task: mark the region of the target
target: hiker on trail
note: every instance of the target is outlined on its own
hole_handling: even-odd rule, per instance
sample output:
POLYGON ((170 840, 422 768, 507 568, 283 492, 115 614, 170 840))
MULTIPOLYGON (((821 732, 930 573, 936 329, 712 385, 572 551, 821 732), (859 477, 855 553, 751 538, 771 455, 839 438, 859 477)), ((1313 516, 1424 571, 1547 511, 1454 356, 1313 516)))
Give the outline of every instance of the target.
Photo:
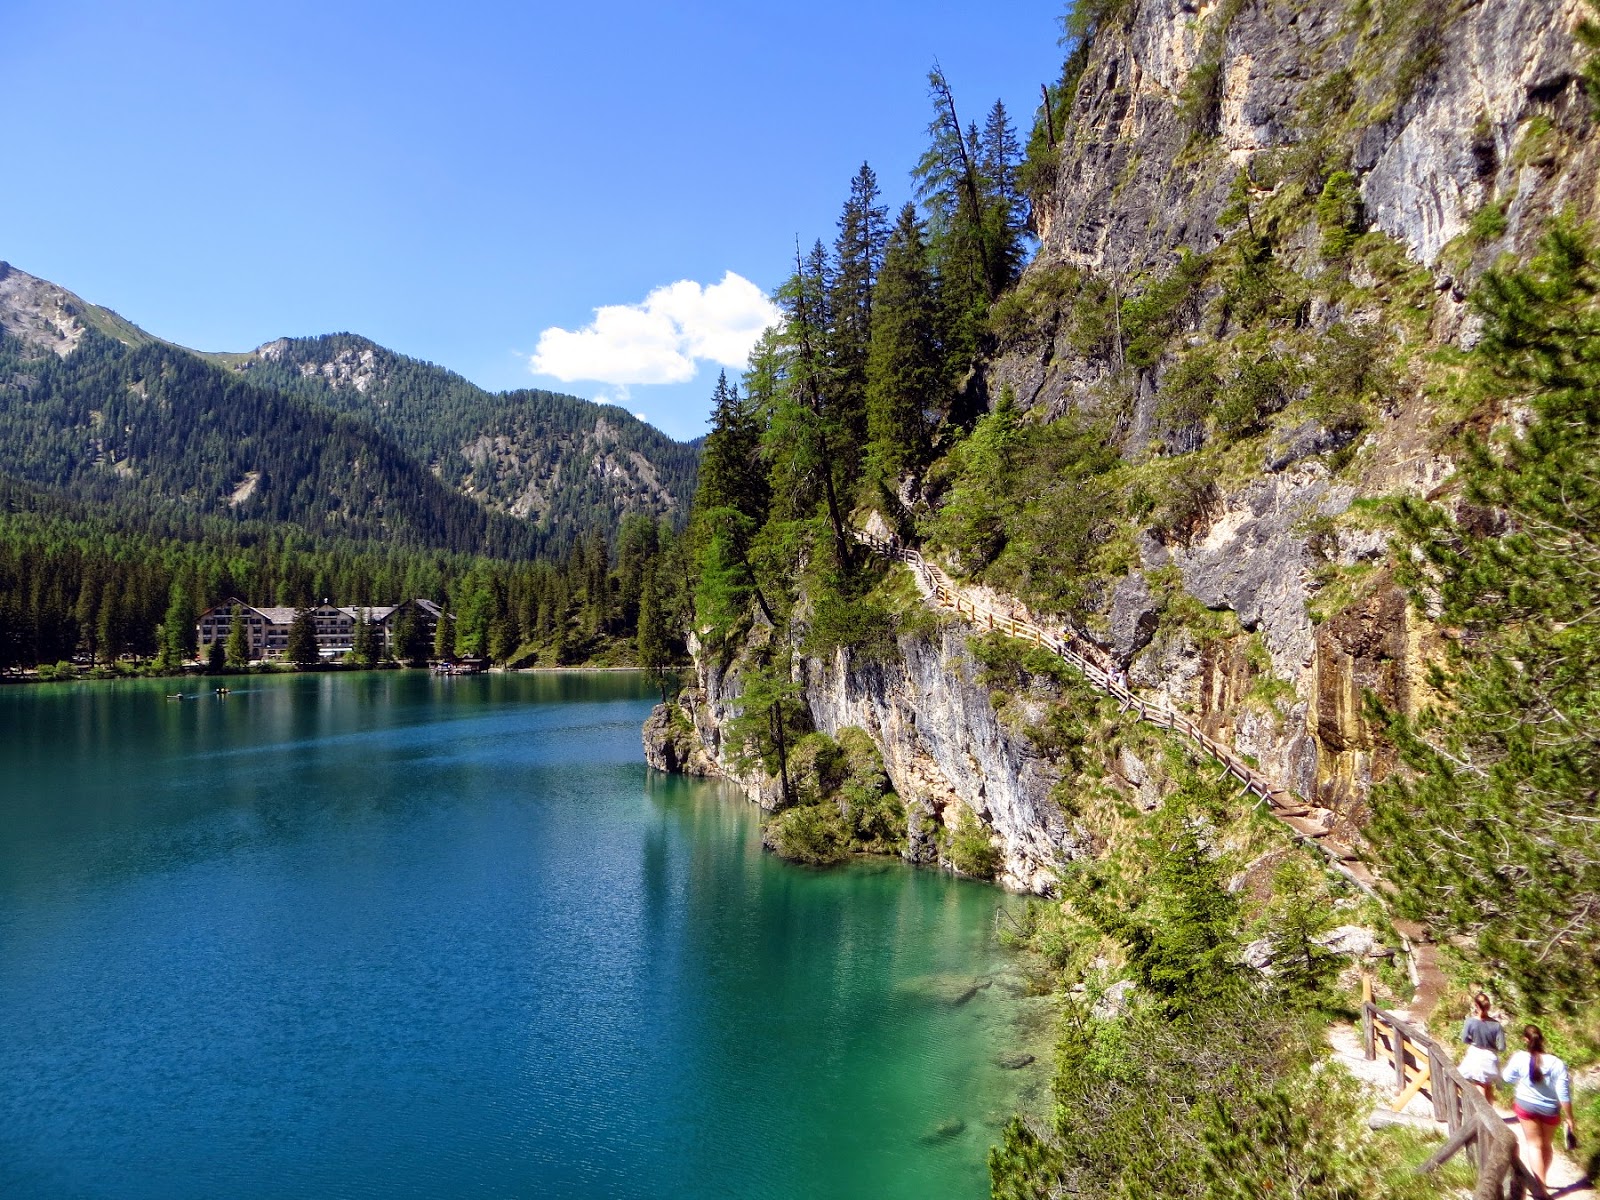
POLYGON ((1542 1030, 1529 1024, 1524 1031, 1525 1049, 1512 1055, 1503 1072, 1504 1082, 1515 1086, 1513 1109, 1522 1129, 1526 1144, 1534 1161, 1528 1164, 1540 1184, 1544 1184, 1553 1156, 1553 1135, 1564 1113, 1569 1148, 1576 1146, 1576 1133, 1567 1068, 1563 1061, 1545 1051, 1542 1030))
POLYGON ((1459 1068, 1463 1077, 1479 1085, 1490 1104, 1494 1102, 1494 1084, 1500 1081, 1499 1056, 1507 1049, 1503 1027, 1491 1017, 1489 996, 1480 991, 1473 997, 1477 1015, 1470 1016, 1465 1023, 1462 1039, 1468 1048, 1459 1068))

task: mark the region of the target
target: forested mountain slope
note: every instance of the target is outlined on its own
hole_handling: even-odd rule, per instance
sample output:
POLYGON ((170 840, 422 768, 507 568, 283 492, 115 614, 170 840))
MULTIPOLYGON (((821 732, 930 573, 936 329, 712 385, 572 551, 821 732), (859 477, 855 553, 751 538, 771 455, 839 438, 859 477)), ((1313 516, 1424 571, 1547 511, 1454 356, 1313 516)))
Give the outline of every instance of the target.
POLYGON ((676 442, 622 409, 538 389, 491 394, 443 368, 394 353, 355 335, 338 334, 314 338, 278 339, 239 359, 238 367, 253 381, 308 397, 326 408, 364 418, 430 467, 444 482, 494 509, 559 529, 582 528, 597 513, 683 514, 692 492, 697 454, 693 447, 676 442))
POLYGON ((448 488, 389 439, 353 419, 340 417, 241 379, 205 359, 156 341, 130 347, 89 328, 65 357, 32 355, 17 338, 0 341, 0 459, 15 476, 124 513, 134 522, 174 504, 202 513, 294 524, 309 534, 390 541, 415 547, 525 556, 539 544, 536 529, 492 512, 448 488))

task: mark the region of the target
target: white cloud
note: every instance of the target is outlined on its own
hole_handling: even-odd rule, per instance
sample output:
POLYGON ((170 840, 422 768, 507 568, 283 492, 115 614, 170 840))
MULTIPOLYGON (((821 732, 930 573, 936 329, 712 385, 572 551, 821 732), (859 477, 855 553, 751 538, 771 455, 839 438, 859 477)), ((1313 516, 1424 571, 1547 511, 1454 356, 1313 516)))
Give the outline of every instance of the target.
POLYGON ((575 331, 552 327, 543 331, 529 363, 534 373, 552 376, 564 382, 591 380, 614 385, 686 383, 694 378, 701 360, 742 369, 762 331, 780 320, 779 310, 755 284, 730 271, 716 284, 707 287, 686 279, 652 290, 642 304, 597 307, 593 322, 575 331))

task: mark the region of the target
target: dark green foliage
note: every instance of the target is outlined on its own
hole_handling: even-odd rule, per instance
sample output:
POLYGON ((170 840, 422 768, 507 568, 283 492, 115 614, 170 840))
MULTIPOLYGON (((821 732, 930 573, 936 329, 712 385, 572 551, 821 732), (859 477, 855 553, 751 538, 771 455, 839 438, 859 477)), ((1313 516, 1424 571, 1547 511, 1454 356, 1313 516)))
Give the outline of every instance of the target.
POLYGON ((1234 237, 1222 273, 1223 295, 1227 318, 1248 329, 1270 320, 1285 318, 1291 314, 1293 297, 1299 289, 1298 276, 1277 261, 1271 237, 1245 234, 1234 237))
POLYGON ((660 689, 663 703, 667 703, 667 668, 673 660, 672 633, 665 605, 663 604, 654 568, 645 572, 638 611, 636 641, 637 663, 660 689))
POLYGON ((956 827, 949 832, 945 850, 945 857, 949 864, 962 874, 979 879, 992 879, 1001 864, 1001 850, 993 844, 990 833, 970 809, 963 807, 956 827))
POLYGON ((1600 264, 1588 233, 1563 226, 1555 229, 1527 270, 1486 275, 1476 300, 1486 319, 1472 381, 1487 400, 1527 402, 1533 417, 1523 436, 1507 435, 1490 444, 1470 441, 1462 473, 1464 504, 1454 511, 1415 500, 1397 506, 1413 595, 1457 631, 1453 655, 1436 679, 1443 701, 1413 720, 1391 713, 1391 732, 1407 768, 1375 788, 1374 844, 1406 914, 1429 921, 1438 936, 1469 935, 1489 968, 1505 975, 1530 1009, 1586 1004, 1600 985, 1600 739, 1600 639, 1595 616, 1600 610, 1600 264))
MULTIPOLYGON (((698 485, 694 500, 696 509, 702 511, 732 509, 757 526, 765 518, 769 497, 768 482, 760 458, 761 427, 749 399, 740 397, 737 386, 728 384, 725 373, 720 373, 712 397, 711 429, 706 437, 702 452, 698 485)), ((704 536, 706 529, 703 521, 697 529, 697 536, 704 536)))
POLYGON ((1215 1101, 1231 1105, 1269 1091, 1301 1066, 1308 1049, 1304 1032, 1263 997, 1245 990, 1194 1002, 1183 1013, 1169 1017, 1153 1006, 1137 1006, 1123 1018, 1101 1021, 1072 1003, 1062 1023, 1054 1090, 1056 1099, 1049 1130, 1013 1120, 989 1160, 993 1196, 1037 1198, 1070 1195, 1131 1199, 1208 1197, 1212 1159, 1204 1135, 1215 1123, 1215 1101))
POLYGON ((1171 454, 1185 453, 1199 448, 1203 441, 1207 424, 1221 396, 1223 383, 1215 353, 1204 349, 1196 349, 1180 357, 1168 371, 1161 384, 1160 397, 1156 412, 1157 426, 1164 448, 1171 454))
MULTIPOLYGON (((1587 52, 1582 61, 1580 78, 1597 114, 1600 114, 1600 19, 1585 17, 1576 26, 1575 35, 1579 43, 1587 52)), ((1600 13, 1600 4, 1595 0, 1590 0, 1591 7, 1600 13)))
POLYGON ((1364 207, 1360 197, 1359 183, 1349 171, 1334 171, 1328 178, 1316 202, 1316 218, 1323 235, 1321 253, 1326 258, 1339 258, 1345 255, 1365 227, 1364 207))
POLYGON ((233 667, 242 667, 247 665, 251 658, 251 650, 248 627, 241 614, 241 610, 235 605, 226 643, 226 665, 233 667))
POLYGON ((873 334, 875 297, 890 237, 885 208, 881 203, 876 175, 865 162, 851 182, 850 194, 839 217, 829 305, 834 320, 825 337, 833 369, 833 383, 848 442, 855 447, 864 446, 868 439, 869 352, 873 334))
POLYGON ((288 661, 298 666, 314 665, 320 661, 315 624, 311 610, 302 608, 296 611, 289 628, 285 656, 288 661))
POLYGON ((1327 892, 1317 875, 1300 858, 1285 859, 1274 872, 1267 935, 1272 952, 1273 984, 1287 1002, 1298 1005, 1313 1004, 1329 1000, 1329 990, 1343 961, 1317 940, 1336 924, 1327 892))
POLYGON ((1112 520, 1114 497, 1092 481, 1120 462, 1102 426, 1071 414, 1047 425, 1020 424, 1004 403, 981 422, 951 457, 956 474, 933 529, 934 538, 962 554, 963 567, 1001 586, 1039 598, 1058 611, 1079 611, 1091 597, 1092 573, 1087 569, 1112 520))
POLYGON ((905 473, 923 468, 931 457, 933 429, 949 405, 944 348, 941 341, 939 305, 916 210, 909 203, 902 208, 890 238, 875 293, 871 343, 866 375, 868 477, 893 486, 905 473))
POLYGON ((953 475, 933 532, 937 540, 958 554, 969 569, 980 569, 996 560, 1005 548, 1016 513, 1016 502, 995 482, 1008 480, 1027 440, 1008 392, 1003 392, 994 410, 979 420, 970 435, 954 448, 949 458, 953 475))
POLYGON ((728 732, 733 745, 735 761, 745 770, 758 770, 779 780, 782 806, 796 804, 795 782, 789 763, 790 750, 808 730, 809 716, 799 686, 791 675, 792 652, 787 647, 770 642, 742 664, 739 680, 741 714, 728 723, 728 732))
POLYGON ((1386 351, 1385 338, 1377 326, 1357 327, 1342 323, 1330 328, 1317 346, 1312 367, 1311 412, 1330 430, 1360 430, 1369 421, 1373 405, 1388 402, 1400 385, 1386 351))
POLYGON ((897 854, 905 845, 906 827, 904 807, 890 785, 881 758, 870 737, 860 728, 841 729, 837 740, 821 733, 809 733, 797 741, 790 759, 796 804, 770 821, 763 835, 768 845, 782 857, 818 865, 842 861, 853 853, 897 854))
POLYGON ((766 828, 764 835, 768 845, 781 857, 812 865, 831 865, 847 860, 851 853, 848 826, 837 808, 830 804, 812 804, 790 808, 773 818, 766 828))
POLYGON ((1298 371, 1294 360, 1277 354, 1269 348, 1257 353, 1246 352, 1235 360, 1232 372, 1214 414, 1214 425, 1218 434, 1230 441, 1259 433, 1265 426, 1265 418, 1279 411, 1289 403, 1299 386, 1298 371))
POLYGON ((376 664, 382 657, 382 639, 376 624, 369 620, 361 619, 356 621, 350 656, 354 661, 366 665, 376 664))
POLYGON ((1208 259, 1184 249, 1171 272, 1148 283, 1141 293, 1123 301, 1120 319, 1125 361, 1132 367, 1150 367, 1160 360, 1173 336, 1199 317, 1201 291, 1208 277, 1210 266, 1208 259))
POLYGON ((1207 1200, 1269 1200, 1286 1195, 1301 1200, 1364 1200, 1373 1195, 1368 1167, 1373 1155, 1362 1135, 1361 1120, 1366 1107, 1353 1081, 1332 1074, 1318 1080, 1303 1078, 1234 1098, 1216 1098, 1205 1108, 1202 1132, 1206 1155, 1203 1167, 1207 1200))
POLYGON ((1103 903, 1093 891, 1076 892, 1101 929, 1123 943, 1133 977, 1155 997, 1157 1005, 1169 1015, 1178 1015, 1191 1007, 1221 999, 1240 986, 1237 898, 1225 888, 1226 879, 1215 853, 1203 843, 1201 818, 1169 802, 1169 808, 1144 842, 1146 859, 1153 865, 1138 909, 1103 903))
POLYGON ((1186 460, 1183 464, 1164 474, 1156 490, 1148 516, 1149 527, 1164 543, 1187 545, 1207 528, 1221 502, 1221 495, 1214 478, 1196 461, 1186 460))
POLYGON ((864 574, 845 579, 820 580, 813 599, 814 606, 805 642, 808 653, 824 656, 844 648, 855 662, 891 662, 899 657, 894 614, 865 590, 872 580, 864 574))

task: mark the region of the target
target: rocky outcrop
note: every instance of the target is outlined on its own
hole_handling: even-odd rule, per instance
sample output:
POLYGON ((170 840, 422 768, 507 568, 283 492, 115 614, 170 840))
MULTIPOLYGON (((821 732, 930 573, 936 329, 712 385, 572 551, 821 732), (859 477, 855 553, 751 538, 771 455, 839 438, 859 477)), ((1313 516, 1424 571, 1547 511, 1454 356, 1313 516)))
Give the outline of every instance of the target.
POLYGON ((1002 855, 998 881, 1015 890, 1047 893, 1054 886, 1057 866, 1085 850, 1050 794, 1061 774, 1022 731, 1009 727, 997 713, 966 640, 973 630, 964 625, 948 622, 931 638, 903 636, 899 641, 900 657, 890 662, 864 661, 845 648, 827 658, 802 660, 800 673, 807 705, 817 728, 832 735, 851 725, 867 730, 879 748, 895 791, 908 803, 913 823, 913 855, 926 859, 933 857, 932 831, 938 824, 953 829, 963 807, 971 810, 993 833, 1002 855))
MULTIPOLYGON (((1057 866, 1085 849, 1051 795, 1060 774, 1023 731, 1002 721, 980 679, 981 669, 967 645, 970 627, 948 621, 932 636, 901 635, 897 657, 879 662, 842 649, 825 658, 796 656, 795 671, 813 727, 834 737, 849 726, 864 729, 878 747, 893 789, 907 805, 909 832, 908 859, 929 863, 942 861, 941 831, 956 828, 963 811, 972 811, 990 832, 1001 857, 996 881, 1013 890, 1047 893, 1055 886, 1057 866)), ((779 782, 736 754, 726 731, 740 713, 740 675, 746 658, 772 635, 770 628, 758 625, 740 652, 729 661, 695 646, 698 687, 684 691, 675 714, 659 706, 646 727, 647 758, 658 769, 722 775, 739 784, 754 802, 771 811, 782 802, 779 782), (688 724, 694 726, 694 745, 684 740, 688 724)))
POLYGON ((707 777, 719 776, 722 772, 706 751, 695 729, 695 711, 701 695, 696 689, 684 689, 675 702, 657 705, 645 723, 642 734, 646 761, 650 767, 665 772, 707 777))

